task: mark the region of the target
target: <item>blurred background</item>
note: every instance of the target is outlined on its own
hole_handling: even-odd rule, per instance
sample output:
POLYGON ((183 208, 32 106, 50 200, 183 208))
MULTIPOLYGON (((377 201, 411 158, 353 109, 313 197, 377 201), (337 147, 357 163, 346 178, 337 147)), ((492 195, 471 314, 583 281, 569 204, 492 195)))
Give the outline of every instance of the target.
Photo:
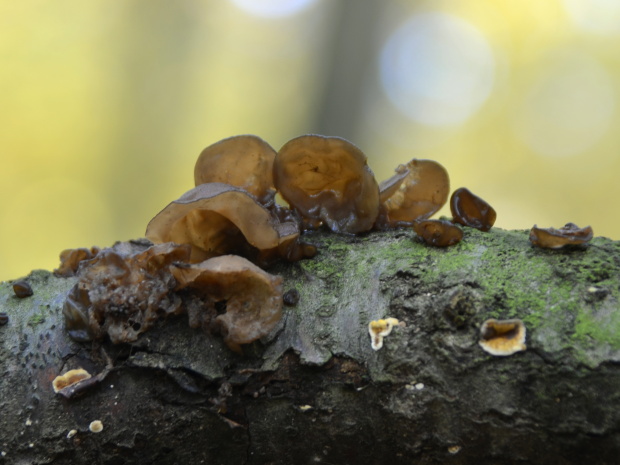
POLYGON ((413 158, 433 158, 447 167, 454 188, 465 186, 492 204, 498 212, 497 227, 522 230, 534 225, 559 227, 568 222, 592 226, 595 234, 620 239, 620 218, 612 201, 620 196, 620 2, 616 0, 380 0, 126 0, 118 3, 102 0, 0 1, 0 280, 17 278, 36 268, 55 269, 61 249, 110 245, 115 241, 141 237, 150 218, 193 185, 193 165, 203 147, 231 135, 257 133, 277 149, 290 139, 307 132, 349 138, 367 154, 378 181, 390 176, 396 166, 413 158))

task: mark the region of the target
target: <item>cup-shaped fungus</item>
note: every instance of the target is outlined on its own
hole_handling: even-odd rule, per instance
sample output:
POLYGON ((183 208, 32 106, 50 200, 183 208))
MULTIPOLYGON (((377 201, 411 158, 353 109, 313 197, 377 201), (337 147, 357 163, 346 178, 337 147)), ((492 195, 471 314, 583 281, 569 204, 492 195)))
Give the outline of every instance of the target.
POLYGON ((496 212, 487 202, 474 194, 466 188, 462 187, 454 191, 450 199, 450 206, 454 221, 466 226, 478 229, 482 231, 489 231, 495 222, 496 218, 496 212))
POLYGON ((87 379, 91 379, 91 375, 85 370, 80 368, 78 369, 74 369, 67 372, 64 375, 60 375, 55 378, 52 383, 53 389, 55 393, 59 393, 63 389, 87 379))
POLYGON ((377 227, 381 229, 412 225, 414 221, 428 218, 440 209, 447 201, 450 189, 448 173, 442 165, 432 160, 423 160, 413 159, 405 165, 398 165, 395 175, 380 184, 380 194, 381 208, 377 222, 377 227))
POLYGON ((481 327, 479 345, 487 352, 493 355, 500 356, 507 356, 517 352, 526 350, 525 340, 526 338, 526 328, 522 321, 518 319, 503 320, 489 319, 484 322, 481 327))
POLYGON ((550 228, 539 228, 535 225, 531 228, 529 239, 532 244, 539 247, 544 248, 558 249, 573 246, 580 246, 585 244, 591 240, 593 236, 593 230, 589 225, 581 229, 573 223, 568 223, 560 229, 550 228))
POLYGON ((275 189, 273 179, 273 164, 276 154, 275 150, 264 140, 254 135, 240 135, 224 139, 209 146, 202 151, 196 163, 194 171, 195 185, 214 182, 227 184, 241 188, 254 196, 264 205, 272 202, 275 194, 275 189))
POLYGON ((194 327, 201 326, 206 329, 214 327, 221 332, 228 347, 237 352, 241 353, 241 344, 247 344, 267 335, 281 319, 283 302, 282 277, 271 275, 242 257, 231 255, 227 255, 210 259, 194 265, 172 267, 171 270, 177 282, 177 290, 189 288, 202 294, 203 301, 202 308, 188 309, 190 326, 194 327), (192 314, 197 311, 203 314, 192 314))
POLYGON ((417 234, 426 244, 437 247, 445 247, 453 245, 461 241, 463 234, 461 229, 448 221, 438 220, 424 220, 415 222, 413 224, 414 229, 417 234))
POLYGON ((19 298, 23 298, 28 297, 33 295, 33 291, 30 285, 26 280, 20 280, 13 283, 13 289, 15 296, 19 298))
POLYGON ((265 263, 278 256, 293 259, 302 258, 313 251, 302 248, 297 250, 299 231, 296 223, 281 223, 254 197, 242 189, 224 183, 208 183, 198 185, 167 206, 151 220, 146 229, 146 237, 154 243, 172 242, 192 245, 191 262, 196 263, 215 256, 234 253, 265 263))
POLYGON ((304 135, 288 141, 279 151, 274 162, 274 181, 277 189, 285 200, 310 224, 317 226, 324 222, 333 232, 356 234, 371 229, 377 216, 379 207, 379 188, 372 172, 368 166, 366 157, 362 151, 353 144, 342 138, 316 135, 304 135))
POLYGON ((61 262, 59 268, 54 270, 54 275, 62 277, 70 277, 75 275, 81 262, 87 260, 93 259, 100 250, 97 246, 90 249, 84 248, 69 249, 63 250, 60 254, 60 260, 61 262))

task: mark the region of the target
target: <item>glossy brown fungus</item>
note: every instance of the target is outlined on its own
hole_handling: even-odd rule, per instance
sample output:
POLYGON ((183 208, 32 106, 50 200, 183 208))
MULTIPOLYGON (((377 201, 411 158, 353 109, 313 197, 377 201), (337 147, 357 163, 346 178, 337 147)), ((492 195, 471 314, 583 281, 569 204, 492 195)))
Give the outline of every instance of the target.
POLYGON ((275 194, 275 189, 273 179, 273 165, 276 154, 275 150, 264 140, 254 135, 240 135, 224 139, 209 146, 202 151, 196 163, 194 171, 195 185, 214 182, 227 184, 241 188, 257 198, 264 205, 272 202, 275 194))
POLYGON ((299 231, 298 225, 292 222, 282 223, 252 196, 242 189, 224 183, 206 183, 195 187, 167 206, 151 220, 146 229, 146 237, 155 243, 173 242, 179 244, 189 244, 191 248, 191 262, 196 263, 215 256, 230 254, 239 254, 263 264, 271 261, 278 257, 294 260, 313 255, 315 251, 310 247, 304 247, 298 243, 299 231))
POLYGON ((140 334, 152 327, 157 321, 169 315, 181 313, 181 299, 172 292, 176 282, 169 270, 171 263, 189 261, 190 246, 167 243, 152 246, 143 251, 132 253, 124 253, 118 250, 104 249, 84 267, 80 267, 77 284, 70 290, 63 306, 63 315, 65 319, 65 328, 72 339, 83 342, 94 339, 101 340, 107 335, 113 343, 134 342, 140 334))
POLYGON ((96 247, 92 247, 91 249, 83 248, 68 249, 64 250, 60 253, 60 267, 54 270, 54 275, 62 277, 70 277, 75 275, 81 262, 87 260, 94 258, 100 249, 96 247))
POLYGON ((225 343, 234 351, 241 353, 241 345, 250 343, 268 334, 280 320, 282 313, 282 278, 268 273, 242 257, 230 255, 213 258, 194 265, 172 267, 171 270, 177 282, 176 290, 191 289, 201 295, 201 306, 188 308, 190 326, 217 330, 223 335, 225 343))
POLYGON ((560 229, 550 228, 538 228, 535 224, 531 229, 529 237, 530 242, 534 245, 543 248, 557 249, 574 246, 582 246, 591 240, 593 236, 593 230, 589 225, 581 229, 573 223, 568 223, 560 229))
POLYGON ((454 191, 450 199, 450 206, 454 221, 463 225, 485 231, 489 231, 494 224, 496 219, 496 212, 487 202, 474 194, 466 188, 462 187, 454 191))
POLYGON ((448 221, 438 220, 425 220, 421 221, 418 221, 413 224, 414 229, 417 234, 426 244, 437 247, 445 247, 453 245, 461 241, 463 234, 461 229, 448 221))
POLYGON ((283 298, 283 303, 288 306, 296 306, 300 299, 300 294, 298 290, 296 289, 289 289, 284 293, 283 298))
POLYGON ((526 350, 525 340, 526 338, 526 328, 522 321, 518 319, 503 320, 489 319, 484 322, 481 327, 479 345, 487 352, 493 355, 500 356, 507 356, 517 352, 526 350))
POLYGON ((9 317, 7 313, 5 312, 0 312, 0 326, 6 325, 8 323, 9 319, 9 317))
POLYGON ((30 285, 27 281, 23 280, 19 280, 14 282, 12 286, 15 296, 19 298, 23 298, 28 297, 33 295, 33 291, 30 285))
POLYGON ((441 164, 432 160, 425 160, 413 159, 405 165, 398 165, 394 176, 380 183, 381 207, 376 227, 380 229, 384 229, 412 225, 414 221, 421 220, 428 218, 438 211, 447 201, 450 190, 449 177, 447 172, 441 164))
POLYGON ((355 234, 371 229, 377 216, 379 207, 379 188, 372 172, 367 164, 367 159, 363 152, 353 144, 342 138, 316 135, 304 135, 288 141, 278 152, 274 164, 274 180, 276 188, 282 196, 302 217, 308 227, 317 227, 324 223, 334 232, 355 234))

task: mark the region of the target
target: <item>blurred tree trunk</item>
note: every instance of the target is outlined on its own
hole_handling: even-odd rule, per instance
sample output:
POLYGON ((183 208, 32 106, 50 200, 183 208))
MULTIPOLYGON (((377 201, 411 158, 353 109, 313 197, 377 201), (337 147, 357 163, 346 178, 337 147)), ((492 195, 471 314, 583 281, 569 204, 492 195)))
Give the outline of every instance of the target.
POLYGON ((35 295, 21 300, 12 295, 10 283, 0 284, 0 308, 10 316, 8 324, 0 327, 0 409, 0 463, 13 464, 302 464, 307 463, 354 464, 613 464, 620 455, 620 243, 597 237, 586 250, 548 251, 530 247, 526 231, 493 230, 487 234, 466 228, 464 242, 447 249, 434 249, 417 242, 411 231, 395 231, 351 237, 320 233, 305 237, 321 250, 315 259, 279 265, 269 271, 284 276, 285 289, 297 288, 302 297, 295 307, 287 307, 280 326, 269 337, 244 348, 243 357, 229 351, 219 338, 188 328, 185 316, 173 319, 143 335, 135 345, 77 344, 64 335, 61 311, 64 296, 75 280, 36 270, 28 277, 35 295), (480 325, 489 318, 521 318, 528 328, 527 350, 507 357, 489 356, 478 344, 480 325), (53 377, 77 366, 86 369, 101 381, 78 396, 66 398, 52 392, 53 377), (408 326, 395 328, 378 351, 371 350, 367 322, 387 316, 401 319, 408 326), (102 433, 88 431, 94 419, 103 422, 102 433))

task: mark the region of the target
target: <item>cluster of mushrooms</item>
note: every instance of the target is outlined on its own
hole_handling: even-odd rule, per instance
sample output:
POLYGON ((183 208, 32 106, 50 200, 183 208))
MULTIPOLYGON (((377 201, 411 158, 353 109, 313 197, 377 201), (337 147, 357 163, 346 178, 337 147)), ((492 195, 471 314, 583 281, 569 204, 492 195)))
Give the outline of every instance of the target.
MULTIPOLYGON (((281 318, 283 301, 282 279, 260 269, 278 260, 294 261, 315 256, 316 247, 301 240, 303 232, 323 227, 341 235, 411 226, 425 244, 440 247, 456 244, 464 236, 458 224, 487 231, 493 226, 497 215, 491 206, 465 188, 456 189, 449 200, 453 221, 427 219, 447 202, 450 189, 447 171, 436 161, 415 159, 398 167, 392 177, 378 184, 362 151, 344 138, 306 135, 290 140, 277 152, 265 141, 255 135, 241 135, 222 140, 204 149, 197 160, 194 173, 196 186, 168 205, 149 222, 146 232, 147 243, 122 243, 108 249, 72 249, 61 253, 60 276, 78 275, 79 280, 67 297, 63 310, 68 334, 77 341, 100 340, 107 335, 113 343, 132 342, 162 318, 183 313, 188 314, 190 326, 221 334, 231 349, 241 353, 241 346, 266 336, 281 318), (276 193, 290 205, 285 207, 276 202, 276 193)), ((546 235, 562 230, 533 230, 532 244, 549 247, 546 235)), ((573 239, 585 235, 566 225, 567 232, 573 239)))

